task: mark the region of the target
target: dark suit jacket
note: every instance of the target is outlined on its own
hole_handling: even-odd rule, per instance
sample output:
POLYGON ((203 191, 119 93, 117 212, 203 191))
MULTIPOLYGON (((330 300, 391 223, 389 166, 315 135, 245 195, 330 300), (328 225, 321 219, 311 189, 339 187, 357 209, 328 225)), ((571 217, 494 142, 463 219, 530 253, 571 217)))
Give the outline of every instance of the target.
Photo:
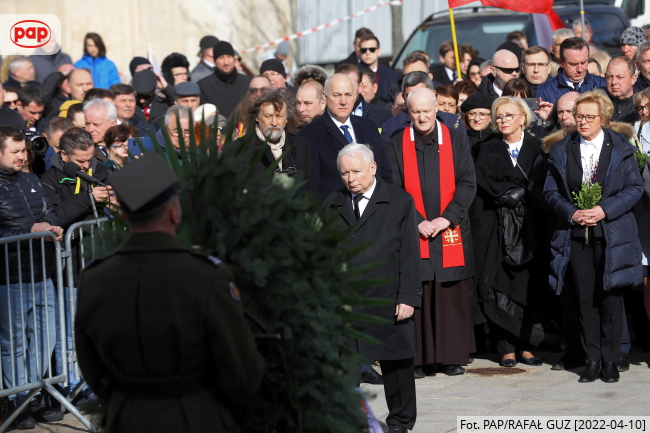
MULTIPOLYGON (((460 226, 465 262, 465 267, 442 268, 442 235, 430 239, 430 259, 420 259, 423 280, 434 280, 438 283, 464 280, 474 276, 475 270, 472 235, 468 213, 471 204, 476 194, 476 179, 474 166, 467 138, 464 134, 450 128, 456 184, 456 188, 453 198, 442 213, 440 203, 440 176, 438 154, 437 126, 429 143, 424 146, 416 139, 416 152, 423 198, 426 214, 426 219, 430 221, 438 217, 442 217, 450 221, 451 227, 460 226)), ((404 188, 404 169, 402 135, 392 137, 387 146, 387 153, 392 168, 394 184, 404 188)), ((418 224, 424 221, 424 216, 417 211, 416 215, 418 224)))
POLYGON ((365 101, 360 94, 355 105, 355 110, 360 104, 362 107, 363 114, 361 117, 372 120, 376 125, 378 130, 381 128, 385 121, 386 121, 391 117, 391 113, 387 110, 376 105, 371 104, 365 101))
POLYGON ((360 295, 364 297, 385 299, 392 301, 389 305, 369 307, 355 307, 355 312, 375 315, 391 321, 390 325, 355 322, 355 328, 383 342, 381 346, 353 339, 355 349, 369 360, 396 360, 410 358, 416 355, 417 349, 414 317, 400 322, 395 322, 395 305, 400 303, 420 308, 422 294, 419 263, 419 236, 416 220, 416 212, 412 197, 402 189, 386 183, 380 178, 376 176, 376 187, 359 221, 355 218, 350 191, 343 188, 331 194, 326 200, 324 208, 334 210, 337 216, 336 224, 345 229, 355 227, 342 242, 342 247, 346 250, 352 250, 367 243, 372 244, 349 260, 347 264, 349 269, 383 261, 387 264, 370 271, 364 278, 388 278, 392 281, 361 290, 360 295))
POLYGON ((379 78, 377 94, 382 101, 387 102, 391 102, 390 89, 391 85, 399 80, 399 74, 395 71, 389 67, 379 63, 378 66, 378 74, 379 78))
POLYGON ((434 64, 430 66, 430 71, 433 75, 433 79, 438 82, 442 85, 453 84, 453 81, 449 79, 448 75, 443 64, 434 64))
MULTIPOLYGON (((410 117, 406 111, 402 111, 397 115, 385 121, 381 128, 381 138, 386 144, 393 137, 398 134, 406 128, 410 122, 410 117)), ((467 135, 466 127, 462 119, 462 116, 445 112, 438 110, 436 118, 451 129, 457 130, 467 135)))
MULTIPOLYGON (((342 182, 336 161, 338 153, 348 143, 340 129, 336 126, 327 109, 324 114, 317 119, 301 128, 297 135, 304 138, 311 144, 313 153, 314 175, 318 181, 318 193, 321 198, 325 198, 341 187, 342 182)), ((350 118, 357 142, 370 145, 374 153, 374 158, 378 165, 378 175, 392 184, 392 177, 389 162, 386 155, 385 146, 381 139, 374 123, 370 120, 355 116, 350 116, 350 118)))
POLYGON ((356 55, 356 51, 353 51, 347 58, 335 64, 335 69, 339 67, 340 65, 345 64, 353 64, 358 66, 362 66, 359 60, 356 55))

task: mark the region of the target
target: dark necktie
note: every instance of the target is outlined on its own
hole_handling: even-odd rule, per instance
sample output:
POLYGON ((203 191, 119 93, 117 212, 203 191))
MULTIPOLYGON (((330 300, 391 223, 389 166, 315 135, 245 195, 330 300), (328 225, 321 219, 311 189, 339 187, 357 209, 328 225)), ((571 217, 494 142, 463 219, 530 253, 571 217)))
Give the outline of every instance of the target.
POLYGON ((346 125, 342 125, 340 128, 342 129, 343 133, 344 136, 348 143, 352 143, 353 140, 352 139, 351 135, 348 130, 349 128, 350 127, 346 125))
POLYGON ((452 82, 453 81, 454 81, 458 78, 457 73, 457 72, 455 69, 452 74, 453 78, 452 82))
POLYGON ((356 216, 357 221, 359 220, 361 215, 360 212, 359 204, 362 199, 363 199, 363 195, 362 194, 358 194, 360 195, 356 195, 353 199, 354 205, 355 218, 356 216))

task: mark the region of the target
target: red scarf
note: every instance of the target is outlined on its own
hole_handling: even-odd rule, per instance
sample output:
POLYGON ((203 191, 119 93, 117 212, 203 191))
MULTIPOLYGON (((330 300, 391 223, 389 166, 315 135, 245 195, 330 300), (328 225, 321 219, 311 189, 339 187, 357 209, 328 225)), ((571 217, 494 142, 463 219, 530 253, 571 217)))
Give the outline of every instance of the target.
MULTIPOLYGON (((440 205, 441 215, 453 198, 456 188, 456 184, 453 153, 449 128, 437 121, 438 134, 440 205)), ((415 146, 414 131, 410 125, 404 131, 402 141, 402 147, 404 182, 404 189, 414 197, 416 210, 426 219, 427 219, 422 193, 415 146)), ((460 226, 442 231, 442 268, 465 266, 464 254, 460 226)), ((421 259, 426 259, 430 258, 429 245, 429 239, 420 238, 421 259)))

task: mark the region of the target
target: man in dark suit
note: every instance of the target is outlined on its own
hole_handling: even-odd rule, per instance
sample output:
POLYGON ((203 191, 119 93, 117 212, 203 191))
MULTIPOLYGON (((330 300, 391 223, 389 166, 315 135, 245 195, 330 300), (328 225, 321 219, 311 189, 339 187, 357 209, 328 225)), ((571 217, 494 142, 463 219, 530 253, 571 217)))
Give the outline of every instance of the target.
POLYGON ((355 33, 355 37, 353 43, 353 50, 348 57, 335 65, 336 68, 343 64, 352 64, 360 66, 361 60, 359 50, 359 42, 361 38, 368 35, 372 35, 373 33, 370 29, 363 27, 358 29, 355 33))
MULTIPOLYGON (((389 119, 392 115, 387 110, 379 106, 368 103, 359 91, 363 75, 361 70, 356 65, 348 64, 343 64, 337 68, 335 73, 341 73, 347 76, 353 81, 355 90, 356 97, 352 113, 353 115, 372 120, 376 125, 379 130, 385 121, 389 119)), ((373 71, 365 71, 370 74, 374 76, 373 71)))
POLYGON ((439 57, 442 64, 435 64, 430 67, 430 71, 433 75, 433 79, 441 83, 441 85, 454 84, 454 81, 458 78, 457 73, 453 44, 449 41, 444 41, 439 48, 439 57))
POLYGON ((368 68, 375 73, 376 81, 378 85, 378 89, 377 93, 380 99, 385 102, 391 102, 390 93, 390 86, 399 79, 399 75, 395 71, 379 62, 379 58, 381 55, 381 50, 379 41, 377 37, 373 35, 368 35, 361 38, 359 45, 359 49, 362 65, 368 68))
MULTIPOLYGON (((466 136, 436 121, 436 96, 430 89, 415 89, 410 94, 407 101, 412 123, 404 132, 393 137, 386 146, 393 173, 394 182, 412 195, 416 204, 418 226, 420 235, 420 250, 423 294, 422 309, 416 312, 415 317, 418 334, 418 351, 415 361, 415 366, 426 366, 438 362, 446 375, 464 374, 464 369, 460 366, 468 363, 470 353, 476 350, 473 329, 473 278, 475 270, 472 234, 467 213, 476 193, 476 184, 474 166, 466 136)), ((423 377, 425 372, 419 369, 418 376, 423 377)))
POLYGON ((414 310, 420 307, 421 298, 418 235, 416 223, 417 217, 412 197, 402 189, 387 183, 375 175, 377 168, 372 152, 366 145, 354 143, 346 146, 338 153, 337 164, 345 187, 331 194, 326 201, 325 208, 335 210, 337 215, 337 224, 345 228, 355 227, 342 244, 343 248, 352 250, 366 243, 373 244, 349 260, 346 265, 351 268, 384 261, 385 265, 371 271, 367 278, 388 278, 392 281, 365 289, 359 293, 362 297, 389 299, 392 304, 376 307, 355 307, 355 312, 375 315, 387 320, 390 324, 354 323, 357 329, 385 343, 380 346, 355 339, 350 342, 354 350, 369 360, 379 360, 384 379, 384 391, 389 411, 386 421, 390 432, 399 433, 413 429, 417 415, 413 363, 417 348, 415 324, 413 316, 414 310))
POLYGON ((318 181, 318 193, 323 199, 340 187, 340 176, 336 163, 338 152, 346 145, 352 142, 362 143, 370 145, 375 155, 380 177, 392 184, 392 177, 390 167, 385 151, 385 144, 382 142, 375 124, 370 120, 351 115, 354 104, 354 83, 346 76, 342 74, 335 74, 325 82, 324 96, 327 101, 327 109, 321 117, 304 126, 299 130, 298 135, 310 142, 313 150, 314 176, 318 181))
MULTIPOLYGON (((406 128, 411 121, 407 107, 397 115, 385 121, 381 128, 381 138, 383 142, 387 143, 393 136, 397 135, 406 128)), ((411 91, 417 88, 425 88, 433 90, 434 86, 429 74, 419 71, 413 71, 404 76, 402 84, 402 94, 405 101, 411 91)), ((454 129, 466 135, 466 127, 460 115, 437 111, 437 118, 450 129, 454 129)))

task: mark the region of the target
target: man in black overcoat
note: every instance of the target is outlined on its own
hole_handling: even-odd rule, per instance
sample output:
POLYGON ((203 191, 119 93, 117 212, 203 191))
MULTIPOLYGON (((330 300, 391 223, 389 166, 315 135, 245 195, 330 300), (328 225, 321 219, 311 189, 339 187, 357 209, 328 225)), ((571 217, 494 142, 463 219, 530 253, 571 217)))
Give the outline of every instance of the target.
POLYGON ((383 374, 385 395, 390 413, 386 420, 390 432, 398 433, 413 429, 416 417, 416 399, 414 377, 414 357, 417 351, 415 323, 413 315, 415 309, 419 308, 422 294, 419 261, 418 233, 415 210, 412 197, 402 189, 394 186, 375 176, 377 168, 372 152, 366 145, 353 143, 346 146, 338 153, 337 164, 345 187, 333 193, 326 199, 324 207, 336 211, 337 223, 345 228, 355 227, 341 246, 350 251, 370 242, 373 244, 346 262, 349 268, 382 262, 387 263, 363 276, 370 279, 389 278, 388 282, 363 290, 360 294, 365 297, 386 299, 393 302, 389 305, 374 307, 356 307, 355 312, 375 315, 387 320, 391 324, 354 323, 357 329, 385 343, 381 346, 354 339, 351 343, 356 351, 369 360, 378 360, 383 374))
POLYGON ((335 74, 326 81, 323 95, 327 101, 327 109, 319 118, 301 128, 298 132, 298 136, 306 139, 311 144, 313 152, 313 175, 318 181, 318 193, 320 197, 324 198, 340 188, 340 175, 336 163, 338 152, 346 145, 352 142, 362 143, 369 145, 374 153, 380 177, 392 184, 392 176, 389 162, 386 156, 385 145, 381 139, 375 123, 371 120, 351 115, 355 99, 354 84, 350 78, 342 74, 335 74))
MULTIPOLYGON (((466 135, 452 128, 448 128, 436 119, 436 94, 429 89, 419 88, 410 92, 407 102, 411 123, 404 132, 393 137, 387 144, 387 152, 393 171, 393 181, 412 195, 416 204, 418 226, 421 239, 420 263, 422 275, 423 297, 422 309, 415 312, 418 334, 418 354, 415 361, 415 366, 425 366, 435 363, 441 364, 444 372, 449 375, 464 374, 464 369, 460 366, 468 363, 470 353, 475 351, 472 312, 473 285, 472 280, 475 270, 471 229, 467 214, 476 192, 475 172, 466 135)), ((424 370, 417 369, 417 377, 424 377, 424 370)))

